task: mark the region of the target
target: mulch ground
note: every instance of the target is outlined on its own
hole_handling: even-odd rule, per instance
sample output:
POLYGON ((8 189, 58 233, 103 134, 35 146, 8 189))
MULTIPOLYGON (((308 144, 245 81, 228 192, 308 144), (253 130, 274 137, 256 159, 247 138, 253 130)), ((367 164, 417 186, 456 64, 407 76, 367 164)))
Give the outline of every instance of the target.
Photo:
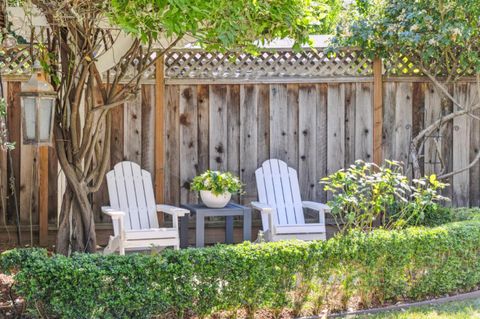
POLYGON ((14 282, 12 276, 6 275, 0 273, 0 319, 27 318, 23 314, 23 300, 14 294, 11 290, 11 288, 14 282))

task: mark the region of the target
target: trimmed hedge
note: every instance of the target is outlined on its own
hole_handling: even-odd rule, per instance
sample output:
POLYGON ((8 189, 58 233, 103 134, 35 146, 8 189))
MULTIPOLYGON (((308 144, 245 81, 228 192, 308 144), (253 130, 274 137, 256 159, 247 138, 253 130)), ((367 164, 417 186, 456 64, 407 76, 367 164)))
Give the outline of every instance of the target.
POLYGON ((421 299, 475 288, 480 282, 480 220, 468 220, 448 224, 434 228, 412 228, 396 231, 376 230, 370 233, 352 232, 325 242, 300 242, 294 241, 260 244, 246 243, 234 246, 221 245, 203 249, 167 250, 157 255, 104 256, 96 254, 79 254, 69 258, 57 255, 50 256, 43 250, 12 250, 2 254, 0 264, 3 270, 17 271, 15 290, 27 300, 32 311, 42 311, 46 315, 63 318, 148 318, 153 315, 168 314, 180 317, 186 314, 206 315, 214 312, 244 308, 251 314, 257 309, 275 309, 290 308, 299 313, 314 313, 325 307, 332 309, 343 309, 353 303, 361 307, 402 299, 421 299))

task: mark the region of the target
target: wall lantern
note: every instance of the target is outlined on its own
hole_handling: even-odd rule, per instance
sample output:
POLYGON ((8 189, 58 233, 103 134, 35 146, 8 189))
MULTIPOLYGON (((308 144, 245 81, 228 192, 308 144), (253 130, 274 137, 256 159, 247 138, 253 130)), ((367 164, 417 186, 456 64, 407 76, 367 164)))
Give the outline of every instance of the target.
POLYGON ((31 77, 28 82, 21 84, 21 104, 23 124, 23 144, 51 145, 54 119, 54 108, 57 95, 51 84, 48 83, 44 75, 43 70, 38 61, 36 61, 33 67, 33 72, 31 77))

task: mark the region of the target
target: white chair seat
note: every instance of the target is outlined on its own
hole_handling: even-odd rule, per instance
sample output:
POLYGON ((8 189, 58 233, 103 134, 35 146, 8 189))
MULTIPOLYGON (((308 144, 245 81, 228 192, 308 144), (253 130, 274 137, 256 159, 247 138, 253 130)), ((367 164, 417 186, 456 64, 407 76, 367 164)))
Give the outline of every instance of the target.
POLYGON ((313 223, 312 224, 292 225, 294 224, 286 225, 277 225, 276 228, 276 233, 279 234, 294 234, 315 233, 324 233, 326 232, 325 225, 321 224, 313 223))
POLYGON ((148 239, 171 238, 177 238, 178 234, 177 229, 173 228, 156 228, 152 229, 132 230, 125 231, 125 240, 136 240, 148 239))
POLYGON ((313 240, 326 240, 325 211, 329 210, 328 206, 324 204, 308 201, 302 201, 300 191, 297 172, 293 168, 288 167, 286 163, 277 159, 271 159, 264 162, 261 167, 256 170, 255 174, 259 201, 251 203, 254 208, 260 210, 262 219, 263 229, 267 234, 266 238, 273 241, 290 239, 313 240), (319 223, 305 223, 304 208, 311 209, 318 212, 319 216, 319 223))

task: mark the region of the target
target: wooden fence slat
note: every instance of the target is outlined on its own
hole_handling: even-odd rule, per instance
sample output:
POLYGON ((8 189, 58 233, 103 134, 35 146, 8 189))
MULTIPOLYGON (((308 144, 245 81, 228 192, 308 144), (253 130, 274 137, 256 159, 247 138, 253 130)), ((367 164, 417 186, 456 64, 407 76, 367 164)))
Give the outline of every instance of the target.
POLYGON ((288 107, 288 92, 286 84, 274 84, 270 86, 270 158, 281 159, 279 160, 287 161, 288 145, 287 137, 288 125, 288 115, 287 111, 288 107))
POLYGON ((261 105, 258 104, 259 100, 259 86, 253 85, 241 85, 240 90, 240 173, 240 177, 245 186, 245 195, 242 200, 245 204, 257 199, 257 194, 255 177, 254 173, 257 167, 257 132, 258 110, 261 105))
MULTIPOLYGON (((470 183, 469 187, 470 193, 470 207, 480 207, 480 161, 470 169, 470 183)), ((480 151, 480 121, 472 119, 470 129, 470 163, 474 160, 480 151)), ((476 87, 475 90, 472 85, 471 88, 475 97, 472 99, 474 103, 478 103, 480 101, 476 87)), ((478 117, 480 117, 480 109, 473 112, 478 117)))
POLYGON ((227 109, 228 89, 226 85, 210 85, 209 101, 210 105, 209 118, 209 142, 210 168, 213 169, 223 171, 227 171, 227 129, 227 109))
MULTIPOLYGON (((327 140, 328 136, 327 129, 328 126, 327 121, 327 109, 328 91, 328 87, 325 83, 316 85, 317 94, 316 117, 316 138, 317 142, 316 151, 316 167, 317 171, 316 173, 318 180, 326 176, 327 176, 327 140)), ((327 199, 326 193, 324 190, 324 185, 317 185, 316 199, 324 203, 325 203, 327 199)))
MULTIPOLYGON (((453 139, 452 143, 453 153, 453 170, 455 171, 463 168, 469 165, 470 157, 470 150, 468 146, 470 145, 470 118, 466 115, 454 117, 453 124, 453 139)), ((452 187, 453 195, 452 201, 455 206, 468 206, 469 202, 469 170, 453 175, 453 183, 452 187)), ((467 84, 457 84, 454 91, 454 96, 461 105, 468 107, 470 102, 470 98, 467 84)))
POLYGON ((165 143, 165 175, 164 184, 165 202, 168 204, 178 205, 180 201, 180 156, 179 151, 180 147, 179 124, 179 86, 167 85, 165 89, 166 94, 165 121, 166 142, 165 143))
POLYGON ((258 116, 257 123, 257 167, 260 167, 264 161, 270 159, 270 148, 271 150, 270 141, 271 132, 270 127, 270 85, 261 84, 255 86, 258 88, 257 105, 257 112, 258 116))
POLYGON ((227 145, 227 170, 238 176, 240 167, 240 85, 232 85, 228 87, 227 104, 227 145))
POLYGON ((180 160, 180 203, 196 203, 197 197, 195 193, 190 191, 190 182, 197 173, 198 154, 197 143, 198 124, 197 117, 197 89, 195 85, 185 86, 181 85, 180 88, 180 104, 179 102, 180 112, 179 122, 180 128, 180 158, 189 160, 180 160))
POLYGON ((156 98, 155 93, 155 85, 147 84, 142 86, 141 91, 141 167, 151 173, 153 178, 155 173, 155 141, 153 137, 155 136, 155 102, 156 98))
POLYGON ((299 120, 299 139, 298 143, 299 147, 299 176, 300 188, 303 200, 316 200, 316 188, 319 187, 316 164, 316 150, 317 142, 316 138, 317 100, 317 93, 315 85, 300 85, 298 94, 299 120))
POLYGON ((329 84, 328 89, 327 116, 328 121, 327 123, 328 127, 327 136, 327 169, 329 175, 343 167, 345 152, 345 133, 344 129, 345 115, 345 86, 342 84, 329 84))
POLYGON ((385 82, 383 92, 384 96, 383 113, 382 146, 382 150, 383 160, 394 160, 394 152, 395 134, 394 136, 395 128, 395 113, 397 82, 385 82))
MULTIPOLYGON (((418 82, 414 82, 412 90, 412 138, 418 135, 424 127, 425 119, 425 99, 426 83, 418 82)), ((423 155, 423 150, 421 150, 420 154, 419 165, 423 175, 425 171, 424 166, 424 161, 422 157, 423 155)))
POLYGON ((17 203, 14 202, 14 197, 10 188, 8 190, 9 197, 8 198, 7 210, 11 217, 6 219, 15 220, 15 207, 20 208, 20 198, 19 194, 20 188, 21 153, 22 136, 21 131, 22 124, 21 117, 21 107, 19 94, 21 86, 20 82, 8 82, 7 89, 7 101, 8 109, 7 120, 10 138, 10 141, 15 142, 17 146, 11 153, 12 159, 12 167, 10 167, 10 161, 8 161, 8 169, 9 175, 12 170, 15 180, 15 187, 17 195, 17 203))
POLYGON ((412 83, 398 83, 396 93, 395 114, 394 137, 393 159, 404 163, 405 167, 407 167, 409 160, 409 148, 411 139, 412 127, 412 83))
POLYGON ((287 108, 286 112, 287 116, 287 133, 285 141, 286 141, 285 149, 287 153, 286 154, 286 161, 288 165, 297 169, 298 169, 299 151, 298 139, 299 125, 299 95, 299 84, 287 84, 287 108))
POLYGON ((345 119, 344 123, 345 137, 345 147, 344 166, 347 167, 352 164, 357 159, 355 154, 356 140, 355 136, 356 132, 355 130, 356 124, 355 120, 356 108, 356 87, 355 83, 345 83, 345 119))
POLYGON ((135 97, 125 103, 124 110, 124 158, 127 160, 132 161, 140 165, 141 165, 142 161, 141 154, 142 156, 142 121, 141 94, 137 93, 135 97))
POLYGON ((372 90, 373 92, 372 84, 368 83, 356 83, 356 100, 355 123, 355 159, 362 159, 368 162, 373 162, 373 103, 372 90))
MULTIPOLYGON (((426 139, 424 150, 424 168, 425 174, 438 174, 441 170, 441 165, 439 156, 439 152, 441 149, 437 150, 437 140, 440 146, 442 144, 441 131, 436 131, 431 136, 426 139)), ((424 126, 427 127, 437 120, 442 116, 441 101, 440 91, 432 84, 428 84, 425 96, 425 109, 424 126)))
POLYGON ((198 172, 201 173, 205 171, 209 168, 209 85, 199 85, 197 88, 197 97, 198 99, 197 104, 198 126, 198 158, 198 172))

